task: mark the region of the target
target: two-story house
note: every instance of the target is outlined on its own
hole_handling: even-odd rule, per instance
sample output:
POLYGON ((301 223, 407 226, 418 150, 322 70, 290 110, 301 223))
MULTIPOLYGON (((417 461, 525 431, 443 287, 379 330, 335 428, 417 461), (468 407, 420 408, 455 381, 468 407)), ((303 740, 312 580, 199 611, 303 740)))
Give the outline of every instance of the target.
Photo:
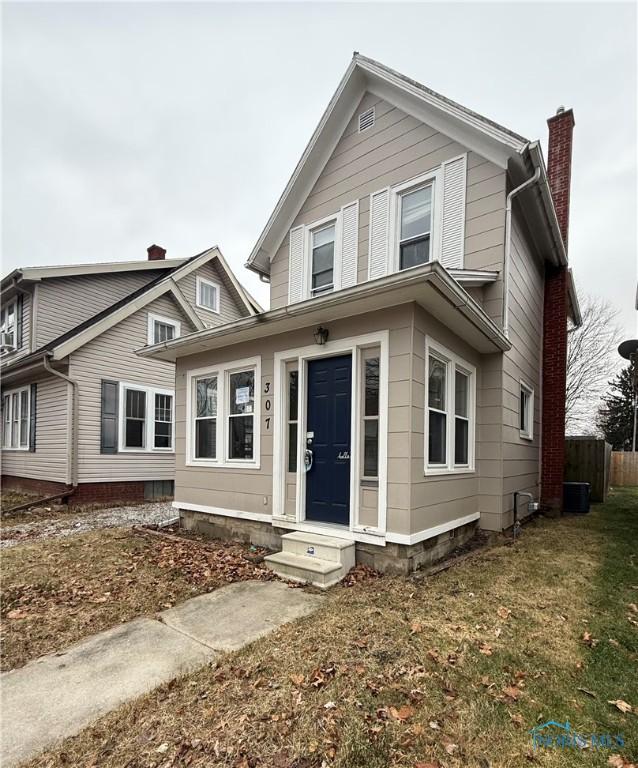
POLYGON ((246 294, 216 247, 189 259, 166 259, 162 247, 150 246, 146 261, 122 262, 17 269, 2 280, 1 352, 2 396, 2 487, 32 488, 48 495, 74 488, 69 502, 135 500, 172 494, 175 463, 174 363, 139 358, 134 351, 145 345, 179 337, 187 333, 222 326, 254 315, 262 309, 246 294))
MULTIPOLYGON (((514 492, 527 492, 549 510, 561 509, 567 319, 580 320, 566 253, 573 114, 561 109, 550 121, 549 175, 537 141, 530 141, 368 58, 355 55, 246 264, 270 283, 270 311, 149 347, 140 353, 145 359, 176 362, 176 506, 184 523, 215 535, 238 536, 285 550, 268 559, 279 573, 325 585, 336 581, 354 561, 406 571, 434 559, 470 537, 478 525, 497 532, 514 524, 514 492)), ((527 516, 529 498, 522 497, 516 514, 527 516)))

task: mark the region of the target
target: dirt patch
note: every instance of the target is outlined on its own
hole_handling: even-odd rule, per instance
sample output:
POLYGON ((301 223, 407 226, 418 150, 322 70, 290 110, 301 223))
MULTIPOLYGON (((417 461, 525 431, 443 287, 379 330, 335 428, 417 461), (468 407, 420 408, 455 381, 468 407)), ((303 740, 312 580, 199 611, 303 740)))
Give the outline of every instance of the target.
POLYGON ((237 543, 211 542, 205 547, 191 541, 176 542, 123 529, 107 529, 79 534, 72 537, 26 543, 5 551, 2 558, 3 588, 1 641, 3 670, 14 668, 45 653, 57 651, 87 635, 95 633, 137 616, 152 614, 198 594, 211 591, 227 583, 248 579, 273 579, 273 574, 261 565, 250 560, 251 548, 237 543))

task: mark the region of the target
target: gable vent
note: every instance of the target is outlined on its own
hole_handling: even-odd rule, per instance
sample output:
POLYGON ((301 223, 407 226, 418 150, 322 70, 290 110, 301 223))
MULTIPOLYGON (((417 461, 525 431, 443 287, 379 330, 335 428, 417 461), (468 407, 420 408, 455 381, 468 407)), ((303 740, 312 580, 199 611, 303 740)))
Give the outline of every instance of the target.
POLYGON ((359 124, 358 131, 360 133, 367 129, 372 127, 375 122, 375 108, 373 107, 359 114, 358 122, 359 124))

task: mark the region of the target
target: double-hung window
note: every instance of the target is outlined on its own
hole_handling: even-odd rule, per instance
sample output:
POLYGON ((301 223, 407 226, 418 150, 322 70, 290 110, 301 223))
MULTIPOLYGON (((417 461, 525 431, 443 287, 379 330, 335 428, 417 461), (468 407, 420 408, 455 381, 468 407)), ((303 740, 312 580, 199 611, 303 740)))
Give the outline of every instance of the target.
POLYGON ((399 194, 399 269, 402 270, 424 264, 431 260, 431 241, 433 190, 433 183, 431 182, 419 187, 399 194))
POLYGON ((259 357, 247 361, 221 365, 213 369, 203 369, 191 372, 188 377, 189 381, 187 392, 187 463, 214 466, 257 466, 259 459, 259 423, 258 419, 260 370, 259 357))
POLYGON ((534 390, 523 382, 521 380, 520 385, 519 416, 520 437, 529 440, 533 440, 533 434, 534 390))
POLYGON ((426 341, 426 392, 425 415, 426 425, 425 448, 425 473, 473 471, 474 465, 475 399, 475 371, 474 367, 429 338, 426 341))
POLYGON ((151 451, 172 451, 174 440, 174 396, 172 391, 121 383, 120 388, 120 406, 122 422, 120 432, 120 450, 140 452, 151 451))
POLYGON ((150 313, 148 314, 148 344, 155 344, 171 340, 180 336, 181 322, 150 313))
POLYGON ((8 335, 6 346, 15 348, 17 345, 16 331, 17 319, 17 300, 15 299, 1 309, 0 328, 0 333, 8 335))
POLYGON ((5 393, 2 398, 3 422, 2 440, 3 448, 15 450, 29 450, 30 412, 30 396, 29 387, 24 387, 20 389, 5 393))
POLYGON ((380 360, 378 352, 370 353, 364 351, 364 370, 364 397, 363 420, 364 424, 363 431, 363 477, 367 479, 378 479, 379 459, 379 382, 380 360))
POLYGON ((334 290, 335 250, 336 222, 334 221, 310 231, 311 245, 311 295, 314 296, 334 290))
POLYGON ((220 310, 220 285, 214 281, 197 276, 196 285, 196 302, 197 306, 206 310, 219 314, 220 310))

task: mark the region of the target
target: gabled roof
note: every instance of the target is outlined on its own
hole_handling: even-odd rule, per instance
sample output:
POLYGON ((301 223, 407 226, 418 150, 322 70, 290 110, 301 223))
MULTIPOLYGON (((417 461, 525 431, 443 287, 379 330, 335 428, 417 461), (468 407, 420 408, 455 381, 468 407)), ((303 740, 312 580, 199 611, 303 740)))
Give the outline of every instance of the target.
MULTIPOLYGON (((513 163, 520 172, 526 172, 528 165, 542 165, 541 180, 546 177, 542 155, 539 162, 538 144, 532 144, 524 137, 374 60, 355 52, 351 62, 310 140, 285 189, 249 257, 246 266, 257 273, 270 275, 270 263, 330 157, 365 93, 369 92, 387 101, 489 160, 505 170, 513 163), (535 152, 529 158, 529 147, 534 147, 535 152)), ((542 215, 553 236, 558 229, 552 200, 542 195, 542 215)), ((562 240, 551 247, 555 263, 567 263, 562 240)))
POLYGON ((149 283, 139 288, 95 315, 62 334, 35 351, 6 366, 4 373, 28 365, 45 354, 56 360, 60 360, 159 297, 170 292, 196 330, 202 330, 206 327, 185 299, 178 285, 179 280, 211 260, 216 259, 221 269, 225 272, 250 316, 262 311, 258 304, 246 292, 233 274, 218 248, 215 246, 188 259, 179 260, 180 264, 172 268, 168 274, 163 273, 149 283))

